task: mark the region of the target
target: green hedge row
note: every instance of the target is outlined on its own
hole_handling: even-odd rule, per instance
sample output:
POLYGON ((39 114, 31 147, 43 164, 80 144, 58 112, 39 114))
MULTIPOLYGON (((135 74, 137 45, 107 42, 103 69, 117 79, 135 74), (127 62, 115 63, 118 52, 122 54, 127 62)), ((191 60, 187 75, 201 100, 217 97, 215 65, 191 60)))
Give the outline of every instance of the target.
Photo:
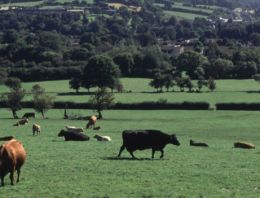
MULTIPOLYGON (((191 102, 173 103, 151 102, 144 102, 140 103, 129 103, 131 104, 123 103, 117 103, 110 107, 110 109, 127 110, 173 110, 171 109, 180 110, 208 110, 210 107, 209 103, 203 102, 191 102)), ((259 111, 260 109, 260 103, 217 103, 216 106, 216 110, 238 110, 259 111)), ((67 106, 68 109, 92 109, 93 107, 88 103, 63 102, 55 102, 53 108, 62 109, 63 109, 67 106)), ((25 108, 33 108, 33 102, 31 101, 25 101, 27 102, 22 102, 22 107, 25 108)), ((6 103, 2 102, 0 102, 0 108, 7 108, 6 103)))
POLYGON ((216 105, 216 109, 219 110, 244 110, 255 111, 259 111, 260 109, 260 103, 217 103, 216 105))
MULTIPOLYGON (((190 110, 206 110, 209 108, 209 104, 205 102, 193 102, 173 103, 152 102, 144 102, 140 103, 135 103, 131 104, 121 103, 117 103, 110 107, 110 109, 127 110, 127 109, 132 110, 161 110, 159 109, 165 110, 169 109, 190 110)), ((92 109, 92 108, 91 104, 87 103, 83 103, 65 102, 54 102, 54 104, 53 108, 62 109, 63 109, 67 106, 68 109, 92 109)), ((29 101, 25 101, 27 102, 22 102, 22 107, 25 108, 33 108, 33 102, 29 101)), ((5 108, 7 107, 5 103, 4 102, 0 102, 0 106, 1 108, 5 108)))

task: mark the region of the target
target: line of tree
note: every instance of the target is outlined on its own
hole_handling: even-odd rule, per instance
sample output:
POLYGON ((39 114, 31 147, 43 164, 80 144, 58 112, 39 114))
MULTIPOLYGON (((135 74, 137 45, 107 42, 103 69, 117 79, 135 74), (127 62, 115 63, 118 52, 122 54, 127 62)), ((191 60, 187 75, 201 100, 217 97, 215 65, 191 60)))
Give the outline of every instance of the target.
POLYGON ((86 65, 94 55, 102 55, 109 56, 119 67, 122 76, 133 76, 152 77, 154 74, 153 70, 161 67, 165 62, 178 69, 187 69, 191 78, 195 78, 193 69, 199 69, 195 72, 204 72, 207 78, 211 76, 216 79, 221 78, 248 78, 260 71, 259 49, 251 47, 260 45, 260 22, 235 24, 231 21, 227 23, 217 23, 214 27, 210 21, 200 18, 196 18, 192 21, 170 17, 165 17, 163 10, 155 6, 151 1, 145 0, 144 2, 138 1, 138 5, 142 6, 141 12, 130 12, 126 9, 119 9, 115 15, 107 18, 97 15, 94 20, 89 20, 88 16, 83 16, 78 13, 63 12, 59 13, 51 12, 20 12, 12 11, 0 12, 0 68, 6 68, 9 76, 18 77, 24 81, 32 81, 75 78, 84 71, 82 65, 86 65), (159 40, 170 41, 174 43, 195 38, 199 41, 189 44, 188 48, 201 53, 209 60, 207 64, 202 65, 198 62, 188 69, 189 65, 183 66, 184 62, 179 60, 175 63, 176 57, 158 51, 148 52, 152 48, 159 48, 159 40), (223 46, 229 49, 223 51, 223 46), (215 42, 208 42, 211 38, 215 42), (153 58, 155 54, 159 58, 153 58), (33 75, 37 72, 41 75, 33 75))
POLYGON ((211 77, 207 80, 206 80, 203 78, 199 79, 195 85, 194 83, 189 76, 179 76, 175 77, 175 75, 169 74, 164 74, 156 73, 156 74, 152 80, 150 82, 150 86, 155 88, 156 90, 157 88, 157 92, 163 92, 165 88, 168 93, 170 90, 174 92, 175 90, 176 92, 175 87, 179 87, 180 91, 180 92, 184 92, 186 87, 188 92, 201 92, 203 87, 207 87, 210 91, 214 91, 216 88, 216 84, 215 80, 211 77))
MULTIPOLYGON (((4 82, 5 85, 9 88, 9 92, 1 94, 1 101, 5 102, 7 106, 11 111, 14 119, 18 119, 17 111, 21 110, 23 108, 22 107, 21 103, 24 98, 26 94, 26 90, 22 88, 21 84, 21 80, 17 78, 6 78, 4 82)), ((48 110, 52 108, 54 100, 53 96, 47 94, 44 89, 39 85, 37 84, 32 87, 31 93, 33 94, 33 99, 34 107, 35 111, 41 113, 42 117, 45 118, 45 114, 48 110)))

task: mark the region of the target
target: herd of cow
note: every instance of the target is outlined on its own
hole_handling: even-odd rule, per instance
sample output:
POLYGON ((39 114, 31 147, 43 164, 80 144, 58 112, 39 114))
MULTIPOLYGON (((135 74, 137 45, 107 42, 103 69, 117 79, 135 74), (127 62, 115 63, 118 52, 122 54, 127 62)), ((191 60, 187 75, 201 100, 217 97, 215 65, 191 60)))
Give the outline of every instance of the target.
MULTIPOLYGON (((172 144, 177 146, 181 145, 177 138, 174 134, 170 135, 158 130, 123 130, 122 135, 123 143, 119 151, 118 158, 125 148, 134 159, 135 157, 133 152, 137 150, 152 149, 152 158, 154 158, 155 151, 161 151, 160 159, 164 157, 164 147, 168 144, 172 144)), ((4 178, 9 172, 10 174, 11 185, 14 185, 14 174, 17 170, 17 183, 19 180, 22 165, 23 165, 26 159, 26 153, 23 145, 12 136, 7 136, 5 137, 0 137, 0 141, 7 141, 0 146, 0 169, 1 185, 4 186, 4 178)), ((83 128, 76 127, 72 126, 66 126, 66 130, 62 129, 57 136, 61 137, 65 137, 65 141, 86 141, 91 138, 82 132, 84 132, 83 128)), ((97 116, 91 116, 86 126, 87 129, 92 128, 98 130, 101 128, 99 127, 95 127, 97 120, 97 116)), ((245 148, 250 149, 256 147, 253 144, 244 142, 235 142, 234 145, 235 148, 245 148)), ((190 139, 190 146, 208 147, 208 144, 200 142, 196 142, 190 139)), ((37 124, 33 124, 32 129, 33 135, 41 133, 41 127, 37 124)), ((107 136, 96 135, 93 137, 100 141, 111 141, 111 137, 107 136)), ((28 117, 24 117, 23 119, 18 121, 14 126, 24 125, 29 122, 28 117)), ((30 113, 32 118, 34 114, 30 113)))

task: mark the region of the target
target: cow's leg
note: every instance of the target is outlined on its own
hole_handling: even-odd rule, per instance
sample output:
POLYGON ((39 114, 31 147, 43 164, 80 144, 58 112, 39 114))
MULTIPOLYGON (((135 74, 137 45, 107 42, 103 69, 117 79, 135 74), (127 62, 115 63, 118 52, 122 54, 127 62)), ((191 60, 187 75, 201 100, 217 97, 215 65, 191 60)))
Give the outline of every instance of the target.
POLYGON ((16 171, 12 170, 11 169, 10 175, 11 185, 14 185, 14 172, 16 171))
POLYGON ((152 158, 154 158, 155 151, 156 150, 152 149, 152 158))
POLYGON ((129 151, 129 152, 134 160, 135 158, 136 160, 136 158, 133 153, 133 151, 129 151))
POLYGON ((120 157, 122 152, 125 148, 125 145, 123 144, 120 149, 118 156, 119 157, 120 157))
POLYGON ((159 150, 161 151, 161 155, 160 158, 163 158, 164 154, 164 153, 163 149, 159 150))
POLYGON ((4 186, 4 176, 1 176, 1 186, 4 186))
POLYGON ((20 174, 20 168, 18 168, 17 171, 17 182, 16 180, 17 184, 19 182, 20 174))

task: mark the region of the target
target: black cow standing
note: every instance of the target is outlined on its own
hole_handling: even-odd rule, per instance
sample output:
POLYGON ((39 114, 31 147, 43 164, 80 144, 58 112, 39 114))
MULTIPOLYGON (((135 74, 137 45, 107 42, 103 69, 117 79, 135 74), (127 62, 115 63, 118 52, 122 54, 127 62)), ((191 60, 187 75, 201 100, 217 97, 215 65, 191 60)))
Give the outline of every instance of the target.
POLYGON ((152 149, 152 158, 154 158, 154 155, 155 151, 161 151, 161 155, 160 158, 163 158, 164 154, 163 150, 166 145, 171 143, 172 144, 179 146, 180 144, 175 135, 169 135, 162 132, 158 130, 126 130, 122 132, 123 144, 120 149, 118 156, 119 158, 125 147, 134 159, 135 157, 132 153, 137 150, 152 149))
POLYGON ((64 136, 66 142, 67 141, 88 141, 90 138, 86 135, 82 133, 74 132, 67 131, 63 130, 62 129, 58 135, 60 137, 64 136))
POLYGON ((35 118, 35 113, 33 112, 29 112, 25 113, 22 117, 23 118, 35 118))

